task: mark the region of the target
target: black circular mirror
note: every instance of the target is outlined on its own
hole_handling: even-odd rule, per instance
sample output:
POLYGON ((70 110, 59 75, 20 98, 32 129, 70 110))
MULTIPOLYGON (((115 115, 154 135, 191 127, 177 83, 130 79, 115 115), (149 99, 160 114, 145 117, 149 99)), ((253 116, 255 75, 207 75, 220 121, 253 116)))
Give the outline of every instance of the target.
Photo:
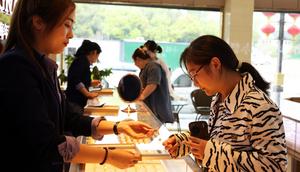
POLYGON ((129 102, 135 101, 140 95, 142 88, 142 86, 139 78, 135 75, 131 74, 126 74, 128 75, 123 76, 119 82, 118 87, 118 91, 119 95, 124 101, 129 102))
MULTIPOLYGON (((142 88, 141 82, 138 76, 132 74, 128 74, 124 76, 123 76, 119 82, 117 90, 118 90, 118 93, 122 100, 126 102, 132 102, 134 101, 140 96, 142 88)), ((125 109, 121 111, 132 112, 135 110, 131 109, 125 109)), ((128 108, 130 108, 129 106, 128 108)))

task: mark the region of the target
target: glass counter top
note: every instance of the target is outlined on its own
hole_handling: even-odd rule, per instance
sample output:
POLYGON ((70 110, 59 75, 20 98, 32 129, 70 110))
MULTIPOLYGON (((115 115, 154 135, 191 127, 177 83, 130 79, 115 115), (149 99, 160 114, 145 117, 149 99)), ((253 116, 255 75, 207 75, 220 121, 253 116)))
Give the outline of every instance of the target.
MULTIPOLYGON (((117 135, 112 134, 103 136, 105 137, 101 141, 97 141, 89 137, 81 137, 81 142, 95 146, 103 147, 130 148, 135 149, 140 152, 142 159, 138 164, 131 168, 123 170, 118 169, 108 164, 103 165, 95 164, 72 164, 69 172, 90 171, 88 172, 109 171, 139 171, 146 172, 144 171, 173 172, 184 171, 188 172, 201 171, 200 167, 196 163, 191 156, 187 156, 183 158, 177 159, 172 159, 169 154, 164 148, 162 142, 168 138, 171 134, 165 126, 158 120, 147 106, 142 102, 138 102, 130 103, 130 106, 136 109, 136 112, 132 113, 126 113, 121 111, 129 105, 126 103, 121 101, 115 91, 114 94, 110 96, 103 96, 98 98, 101 103, 103 103, 120 107, 117 115, 110 115, 106 116, 102 113, 101 116, 105 116, 107 120, 112 121, 130 120, 139 121, 145 122, 155 129, 157 129, 157 131, 152 138, 141 139, 137 140, 123 134, 117 135)), ((86 113, 85 115, 95 116, 99 116, 99 114, 90 114, 86 113)), ((99 108, 106 107, 104 106, 99 108)))

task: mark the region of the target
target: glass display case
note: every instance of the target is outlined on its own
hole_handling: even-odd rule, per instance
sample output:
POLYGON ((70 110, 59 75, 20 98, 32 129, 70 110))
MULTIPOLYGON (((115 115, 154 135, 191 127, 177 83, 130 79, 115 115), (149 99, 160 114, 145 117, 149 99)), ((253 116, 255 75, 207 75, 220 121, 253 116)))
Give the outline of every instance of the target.
POLYGON ((141 139, 137 140, 123 134, 117 135, 105 135, 102 141, 98 141, 94 140, 90 137, 79 137, 81 143, 90 144, 91 146, 108 147, 114 149, 130 149, 137 151, 141 154, 142 160, 133 167, 126 169, 119 169, 108 164, 101 165, 97 164, 71 164, 69 172, 116 172, 120 171, 137 172, 179 172, 197 172, 201 171, 201 170, 192 157, 188 156, 178 159, 172 159, 164 148, 162 142, 168 138, 171 133, 168 130, 153 114, 144 103, 140 102, 133 103, 129 104, 138 111, 133 113, 128 113, 122 112, 122 109, 129 105, 119 100, 117 93, 114 93, 113 96, 105 96, 99 97, 99 102, 105 103, 104 106, 97 108, 104 108, 118 105, 119 109, 118 114, 110 115, 106 116, 102 113, 95 113, 85 114, 88 115, 93 114, 94 116, 103 115, 110 121, 131 120, 135 120, 142 121, 150 125, 157 130, 157 131, 152 138, 141 139))

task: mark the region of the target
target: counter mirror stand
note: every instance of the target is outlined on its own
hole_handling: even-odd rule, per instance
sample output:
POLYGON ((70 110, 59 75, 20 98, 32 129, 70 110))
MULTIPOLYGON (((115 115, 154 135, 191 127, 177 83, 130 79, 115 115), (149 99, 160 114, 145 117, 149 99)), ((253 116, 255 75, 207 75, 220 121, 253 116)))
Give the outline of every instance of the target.
POLYGON ((133 113, 137 111, 137 110, 131 107, 130 104, 138 99, 141 93, 142 87, 142 85, 140 79, 136 75, 132 74, 128 74, 124 76, 123 76, 119 82, 117 90, 119 95, 122 100, 128 104, 128 106, 120 111, 124 112, 128 114, 128 118, 130 115, 130 113, 133 113))

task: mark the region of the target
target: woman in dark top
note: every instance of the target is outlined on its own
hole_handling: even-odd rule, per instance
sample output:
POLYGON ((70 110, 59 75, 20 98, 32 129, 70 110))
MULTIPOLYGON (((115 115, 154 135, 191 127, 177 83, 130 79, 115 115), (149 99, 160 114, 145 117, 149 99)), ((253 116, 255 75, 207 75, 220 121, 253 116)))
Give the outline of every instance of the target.
POLYGON ((70 161, 78 163, 108 163, 120 168, 126 168, 134 165, 139 160, 139 156, 124 150, 114 150, 91 147, 80 143, 73 137, 64 135, 64 131, 71 131, 74 136, 84 135, 91 136, 96 139, 101 139, 103 135, 113 133, 113 127, 116 134, 125 133, 137 138, 141 138, 154 133, 151 127, 146 124, 139 122, 125 122, 115 123, 98 118, 94 118, 70 112, 65 112, 63 95, 60 90, 56 74, 56 64, 47 55, 61 53, 73 36, 72 28, 75 16, 75 4, 70 0, 18 0, 12 17, 11 24, 4 53, 0 57, 0 96, 1 132, 4 139, 2 143, 3 147, 7 151, 2 151, 3 160, 1 168, 11 171, 46 172, 62 172, 64 161, 70 161))
POLYGON ((143 48, 137 48, 133 54, 132 57, 134 61, 135 65, 141 69, 139 76, 142 82, 143 90, 139 99, 145 102, 145 103, 157 117, 162 123, 173 123, 174 119, 171 108, 171 101, 168 89, 168 85, 166 75, 164 71, 161 66, 152 59, 146 52, 143 48))
POLYGON ((144 43, 143 47, 143 51, 144 49, 150 57, 156 62, 161 65, 162 68, 166 74, 167 79, 168 83, 168 89, 171 97, 174 97, 174 91, 172 87, 171 80, 171 72, 168 66, 163 60, 162 58, 158 58, 157 52, 158 53, 162 53, 163 50, 161 46, 156 43, 156 42, 152 40, 148 40, 144 43))
POLYGON ((98 94, 94 92, 89 92, 89 88, 92 84, 92 86, 96 86, 100 84, 100 80, 91 80, 91 76, 90 65, 91 65, 96 62, 101 52, 101 48, 100 47, 97 43, 89 41, 90 40, 84 40, 81 45, 78 49, 75 55, 75 58, 70 67, 68 71, 68 84, 66 92, 67 99, 71 105, 72 106, 79 106, 82 112, 87 103, 87 100, 90 99, 94 98, 98 96, 98 94))

